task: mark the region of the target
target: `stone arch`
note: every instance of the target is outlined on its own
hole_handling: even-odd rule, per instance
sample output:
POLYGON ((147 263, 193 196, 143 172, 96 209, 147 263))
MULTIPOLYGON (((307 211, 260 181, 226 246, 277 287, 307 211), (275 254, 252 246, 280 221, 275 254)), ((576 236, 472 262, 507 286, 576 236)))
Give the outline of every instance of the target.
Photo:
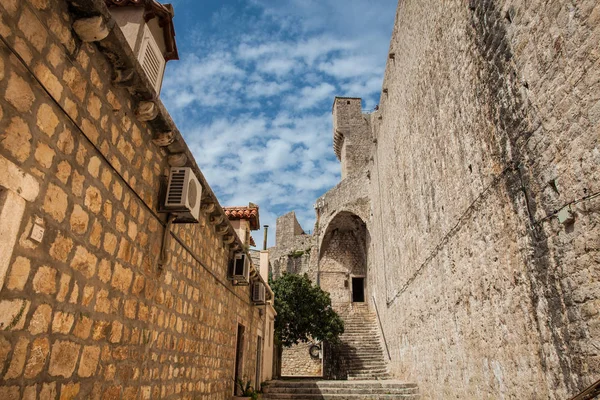
POLYGON ((370 241, 370 235, 366 223, 357 215, 348 211, 341 211, 332 218, 321 236, 319 251, 319 282, 321 287, 331 295, 332 304, 336 307, 342 307, 351 303, 360 301, 359 293, 361 284, 363 289, 362 302, 366 302, 366 287, 368 252, 370 241))

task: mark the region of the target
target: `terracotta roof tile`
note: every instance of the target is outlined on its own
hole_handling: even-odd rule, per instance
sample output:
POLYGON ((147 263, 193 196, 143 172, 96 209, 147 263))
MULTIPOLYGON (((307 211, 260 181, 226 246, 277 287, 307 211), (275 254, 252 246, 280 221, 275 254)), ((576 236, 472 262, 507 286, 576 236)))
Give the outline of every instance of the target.
POLYGON ((244 206, 222 207, 225 213, 229 220, 248 220, 250 223, 250 230, 258 230, 260 226, 259 215, 259 206, 252 204, 248 206, 244 206))

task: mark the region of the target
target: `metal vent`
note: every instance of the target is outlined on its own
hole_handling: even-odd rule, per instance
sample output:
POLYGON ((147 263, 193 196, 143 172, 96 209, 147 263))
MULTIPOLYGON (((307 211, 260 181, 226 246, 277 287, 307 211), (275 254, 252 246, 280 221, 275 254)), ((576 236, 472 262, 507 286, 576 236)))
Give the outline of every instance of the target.
POLYGON ((144 28, 144 35, 140 51, 139 60, 143 70, 154 87, 157 93, 159 93, 161 88, 163 73, 165 65, 165 60, 156 42, 147 25, 144 28))
POLYGON ((179 170, 173 170, 171 174, 171 179, 167 201, 167 205, 178 205, 184 203, 183 195, 186 181, 185 177, 186 173, 185 169, 181 169, 179 170))

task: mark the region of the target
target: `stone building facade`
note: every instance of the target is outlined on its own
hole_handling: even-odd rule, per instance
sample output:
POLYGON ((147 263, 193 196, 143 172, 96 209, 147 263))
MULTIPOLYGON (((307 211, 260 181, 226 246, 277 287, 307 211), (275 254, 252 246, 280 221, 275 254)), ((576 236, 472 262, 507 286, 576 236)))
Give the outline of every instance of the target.
MULTIPOLYGON (((341 160, 343 182, 316 202, 317 222, 313 239, 319 255, 314 271, 321 269, 326 243, 342 217, 354 216, 365 225, 351 232, 365 231, 366 299, 377 310, 391 356, 389 369, 394 377, 419 383, 424 398, 507 398, 568 399, 600 377, 600 309, 599 206, 600 52, 600 5, 594 1, 486 1, 446 2, 402 0, 398 6, 378 110, 370 114, 361 113, 358 99, 337 98, 334 103, 334 148, 341 160), (367 161, 361 169, 364 153, 349 156, 345 143, 358 135, 369 141, 367 161), (338 123, 341 114, 348 122, 338 123)), ((346 276, 351 276, 355 263, 346 266, 346 276)), ((348 296, 334 289, 339 300, 348 296)))
MULTIPOLYGON (((153 399, 157 398, 224 399, 233 395, 233 374, 256 383, 261 380, 258 349, 269 334, 264 311, 252 303, 249 286, 236 286, 228 279, 227 266, 233 252, 244 247, 177 130, 103 0, 8 0, 0 4, 0 399, 153 399), (171 166, 190 167, 202 186, 202 207, 196 224, 171 224, 162 209, 165 183, 171 166)), ((253 265, 250 280, 263 280, 253 265)))

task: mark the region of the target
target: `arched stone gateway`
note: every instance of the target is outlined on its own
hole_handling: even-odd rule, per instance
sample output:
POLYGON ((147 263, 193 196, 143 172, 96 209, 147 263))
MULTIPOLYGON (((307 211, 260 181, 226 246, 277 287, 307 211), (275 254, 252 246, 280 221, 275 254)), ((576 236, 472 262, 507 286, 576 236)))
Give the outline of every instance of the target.
POLYGON ((330 293, 334 308, 342 308, 353 303, 364 303, 366 299, 366 284, 368 249, 370 237, 366 224, 360 217, 353 213, 346 211, 341 211, 329 223, 325 230, 320 242, 319 255, 318 280, 322 289, 330 293))

